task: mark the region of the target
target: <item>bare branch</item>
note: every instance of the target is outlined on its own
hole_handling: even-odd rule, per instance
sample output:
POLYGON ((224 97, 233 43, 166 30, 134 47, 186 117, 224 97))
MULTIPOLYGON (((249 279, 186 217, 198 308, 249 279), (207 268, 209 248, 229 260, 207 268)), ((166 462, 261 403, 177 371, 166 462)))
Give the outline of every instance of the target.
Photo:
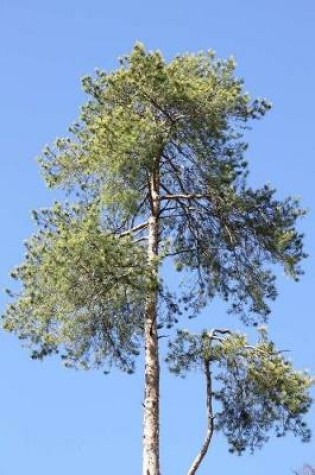
POLYGON ((120 238, 126 236, 130 234, 135 233, 147 227, 148 226, 148 222, 144 222, 128 230, 117 235, 120 238))
POLYGON ((162 195, 160 198, 160 200, 177 200, 186 199, 190 200, 195 199, 210 198, 210 195, 208 194, 179 194, 173 195, 165 194, 167 195, 162 195))
POLYGON ((148 237, 147 236, 143 236, 143 237, 136 239, 131 242, 136 243, 144 241, 147 241, 148 239, 148 237))
POLYGON ((164 254, 164 256, 165 258, 172 257, 183 254, 184 253, 192 252, 195 249, 190 248, 188 249, 184 249, 177 251, 172 252, 164 254))
POLYGON ((232 333, 232 331, 228 329, 214 329, 212 332, 213 335, 218 334, 223 334, 221 335, 226 334, 231 335, 232 333))

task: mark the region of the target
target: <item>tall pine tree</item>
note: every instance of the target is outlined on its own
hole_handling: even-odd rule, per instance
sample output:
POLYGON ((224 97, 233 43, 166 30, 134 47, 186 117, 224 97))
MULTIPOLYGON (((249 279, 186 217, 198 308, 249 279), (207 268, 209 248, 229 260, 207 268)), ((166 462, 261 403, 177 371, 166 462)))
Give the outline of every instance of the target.
POLYGON ((50 208, 33 212, 38 231, 27 241, 25 260, 11 275, 22 283, 3 317, 3 328, 13 332, 29 346, 34 359, 58 352, 67 367, 101 367, 108 372, 113 364, 126 372, 134 372, 136 357, 145 346, 145 370, 143 475, 160 475, 159 438, 159 339, 161 328, 179 328, 169 343, 168 364, 174 373, 183 375, 192 368, 201 368, 205 375, 208 419, 206 438, 188 473, 196 473, 208 449, 214 430, 223 430, 233 451, 240 452, 262 446, 273 428, 279 436, 291 431, 307 440, 310 435, 303 418, 311 403, 308 391, 312 381, 308 375, 296 371, 268 339, 264 329, 256 346, 248 343, 246 336, 223 328, 207 329, 199 335, 181 329, 182 315, 194 316, 216 296, 220 296, 247 326, 266 322, 269 312, 268 302, 276 297, 273 264, 281 264, 290 276, 297 281, 301 272, 299 264, 303 257, 302 236, 296 231, 296 220, 305 213, 292 198, 280 202, 269 185, 255 190, 247 184, 246 144, 242 135, 250 122, 263 116, 270 107, 266 100, 251 100, 239 79, 235 77, 233 60, 219 61, 212 52, 180 55, 167 64, 159 52, 148 52, 138 43, 129 56, 122 57, 118 70, 108 73, 98 70, 95 76, 83 78, 83 88, 89 97, 78 122, 69 129, 70 135, 45 148, 39 160, 44 178, 49 187, 65 189, 67 197, 50 208), (161 278, 161 266, 167 260, 173 262, 183 282, 175 294, 161 278))

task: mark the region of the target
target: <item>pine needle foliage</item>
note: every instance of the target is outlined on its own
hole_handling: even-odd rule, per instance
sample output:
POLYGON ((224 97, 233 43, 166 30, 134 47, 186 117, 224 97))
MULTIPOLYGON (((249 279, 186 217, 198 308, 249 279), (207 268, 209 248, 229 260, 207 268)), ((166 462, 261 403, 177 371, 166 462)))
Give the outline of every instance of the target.
POLYGON ((170 349, 167 358, 171 372, 184 378, 189 371, 198 369, 203 370, 204 365, 208 366, 214 380, 211 397, 217 402, 215 421, 215 430, 222 430, 227 439, 230 452, 241 454, 247 449, 252 452, 269 440, 269 433, 274 431, 278 438, 291 431, 305 442, 310 440, 310 431, 302 417, 309 411, 312 400, 307 392, 313 381, 308 373, 294 370, 292 365, 268 338, 266 329, 261 328, 259 342, 255 345, 250 345, 246 336, 240 333, 227 331, 216 331, 194 334, 186 330, 179 330, 175 339, 170 344, 170 349))

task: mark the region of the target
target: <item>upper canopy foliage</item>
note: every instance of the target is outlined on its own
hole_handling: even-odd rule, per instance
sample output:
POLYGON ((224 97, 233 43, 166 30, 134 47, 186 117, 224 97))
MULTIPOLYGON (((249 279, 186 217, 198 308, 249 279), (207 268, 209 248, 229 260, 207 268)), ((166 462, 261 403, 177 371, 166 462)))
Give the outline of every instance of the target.
POLYGON ((82 86, 90 98, 83 109, 78 123, 71 127, 69 137, 57 140, 52 146, 46 147, 39 161, 45 180, 50 187, 63 187, 75 205, 57 204, 51 209, 35 215, 39 231, 28 243, 25 261, 13 274, 22 282, 21 292, 4 316, 4 327, 30 342, 35 348, 33 355, 39 357, 59 349, 68 364, 99 365, 112 361, 125 370, 131 370, 143 328, 143 312, 146 293, 154 286, 159 285, 161 309, 160 324, 166 321, 170 324, 185 308, 195 314, 210 298, 218 294, 230 303, 231 311, 239 313, 245 322, 256 324, 260 318, 265 319, 269 311, 268 300, 276 296, 274 277, 267 264, 280 263, 296 280, 300 273, 299 263, 303 256, 301 235, 295 229, 296 219, 304 213, 291 198, 281 202, 275 198, 273 189, 267 186, 254 190, 247 185, 246 143, 242 140, 242 133, 249 121, 263 116, 270 106, 266 100, 252 100, 244 90, 242 81, 234 76, 234 60, 217 60, 212 52, 180 55, 167 64, 159 52, 148 52, 138 43, 129 55, 121 59, 120 67, 114 72, 97 71, 95 77, 84 77, 82 86), (151 204, 148 182, 153 170, 158 171, 160 195, 160 259, 172 256, 177 269, 189 272, 191 280, 189 289, 177 299, 159 284, 152 281, 144 252, 147 220, 150 214, 151 204))

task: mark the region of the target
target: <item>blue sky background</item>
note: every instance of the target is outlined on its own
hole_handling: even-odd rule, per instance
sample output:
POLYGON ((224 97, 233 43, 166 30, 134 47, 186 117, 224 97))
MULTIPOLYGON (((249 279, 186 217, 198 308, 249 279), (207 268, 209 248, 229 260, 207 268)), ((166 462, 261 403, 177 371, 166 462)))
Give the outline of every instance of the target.
MULTIPOLYGON (((148 48, 160 48, 168 59, 177 53, 212 48, 222 57, 234 55, 238 64, 238 73, 245 78, 247 88, 253 95, 266 96, 275 104, 272 112, 251 131, 248 156, 251 164, 251 179, 254 184, 270 182, 278 188, 280 197, 289 194, 301 196, 310 213, 300 226, 306 234, 306 246, 310 256, 305 265, 306 274, 299 284, 294 284, 279 272, 279 299, 274 305, 270 326, 272 336, 281 348, 290 349, 292 358, 299 368, 310 368, 315 374, 314 271, 314 189, 315 171, 314 166, 315 4, 313 0, 266 0, 262 2, 247 0, 143 1, 65 0, 0 0, 0 50, 1 64, 0 87, 0 180, 0 221, 2 225, 0 236, 0 287, 7 287, 9 269, 21 261, 23 254, 22 242, 33 230, 29 210, 47 205, 54 198, 41 181, 34 158, 46 143, 66 133, 67 127, 77 116, 84 97, 80 89, 80 77, 98 67, 109 69, 116 67, 118 56, 129 51, 136 40, 144 42, 148 48)), ((13 336, 0 333, 0 475, 128 474, 135 475, 141 473, 142 389, 142 366, 134 377, 115 373, 105 377, 101 372, 77 372, 64 369, 57 358, 34 363, 13 336)), ((177 380, 164 373, 162 380, 162 475, 184 475, 204 436, 204 391, 202 378, 194 374, 186 380, 177 380)), ((287 474, 305 462, 315 464, 314 442, 304 445, 292 437, 274 439, 254 456, 237 457, 228 454, 225 442, 217 436, 200 474, 244 475, 287 474)), ((215 303, 200 318, 200 326, 211 326, 216 322, 237 327, 236 320, 225 316, 225 308, 215 303)), ((308 420, 314 429, 314 410, 308 420)), ((1 309, 6 302, 2 292, 1 309)))

